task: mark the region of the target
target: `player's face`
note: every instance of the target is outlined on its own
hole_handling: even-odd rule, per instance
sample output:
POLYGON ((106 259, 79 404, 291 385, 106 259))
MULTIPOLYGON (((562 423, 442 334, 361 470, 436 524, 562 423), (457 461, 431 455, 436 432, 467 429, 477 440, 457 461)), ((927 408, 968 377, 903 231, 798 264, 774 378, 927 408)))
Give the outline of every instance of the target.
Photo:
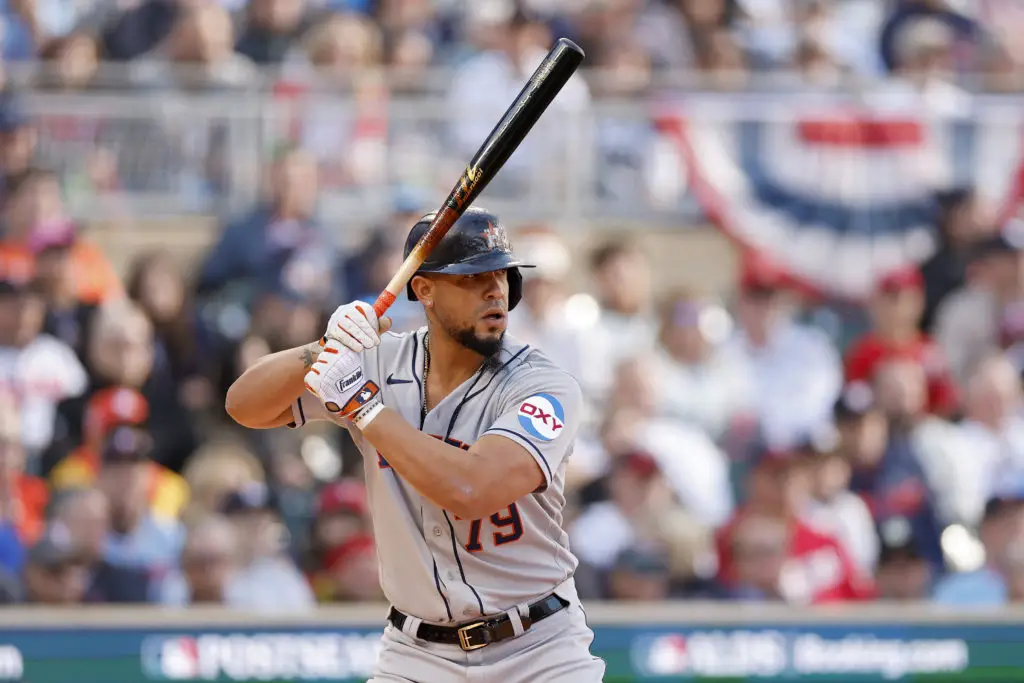
POLYGON ((469 275, 452 275, 438 274, 431 277, 434 286, 429 301, 437 321, 448 335, 463 345, 485 357, 493 356, 499 350, 507 325, 509 287, 506 270, 469 275))

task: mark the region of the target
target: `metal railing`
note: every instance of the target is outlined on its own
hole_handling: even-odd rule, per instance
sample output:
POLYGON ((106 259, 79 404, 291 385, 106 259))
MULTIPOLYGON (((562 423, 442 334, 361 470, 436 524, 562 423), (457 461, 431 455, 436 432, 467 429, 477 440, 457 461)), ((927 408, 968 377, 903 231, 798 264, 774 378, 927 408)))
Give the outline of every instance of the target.
MULTIPOLYGON (((40 155, 66 177, 72 209, 84 216, 100 216, 113 203, 141 216, 196 213, 225 213, 243 209, 260 195, 265 170, 277 146, 286 143, 300 144, 316 156, 321 167, 321 200, 325 218, 342 223, 371 221, 389 212, 393 188, 402 185, 420 188, 429 207, 441 200, 506 104, 498 101, 486 111, 464 107, 441 96, 389 96, 385 90, 372 99, 325 93, 279 94, 252 92, 194 94, 180 91, 124 92, 80 94, 30 92, 26 101, 38 124, 40 155)), ((936 184, 976 182, 995 196, 1006 192, 1019 163, 1022 96, 962 95, 955 111, 932 111, 916 100, 883 89, 875 92, 728 93, 667 91, 653 97, 624 100, 596 99, 581 111, 550 111, 483 195, 481 201, 522 221, 545 219, 570 227, 583 224, 638 222, 648 225, 679 225, 702 216, 679 142, 664 123, 682 118, 720 136, 725 150, 741 123, 790 128, 802 118, 859 115, 912 119, 935 130, 934 169, 918 169, 936 184)), ((878 177, 851 178, 850 184, 880 182, 878 177)), ((901 168, 891 180, 902 183, 901 168)))

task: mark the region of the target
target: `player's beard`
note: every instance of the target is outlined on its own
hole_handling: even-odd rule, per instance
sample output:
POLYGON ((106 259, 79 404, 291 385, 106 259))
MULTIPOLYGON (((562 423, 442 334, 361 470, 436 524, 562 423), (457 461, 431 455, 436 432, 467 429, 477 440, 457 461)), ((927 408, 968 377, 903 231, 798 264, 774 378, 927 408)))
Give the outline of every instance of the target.
POLYGON ((460 330, 453 330, 449 331, 449 335, 460 344, 487 359, 494 357, 497 355, 501 348, 504 335, 504 330, 496 337, 482 337, 478 335, 473 327, 468 327, 460 330))

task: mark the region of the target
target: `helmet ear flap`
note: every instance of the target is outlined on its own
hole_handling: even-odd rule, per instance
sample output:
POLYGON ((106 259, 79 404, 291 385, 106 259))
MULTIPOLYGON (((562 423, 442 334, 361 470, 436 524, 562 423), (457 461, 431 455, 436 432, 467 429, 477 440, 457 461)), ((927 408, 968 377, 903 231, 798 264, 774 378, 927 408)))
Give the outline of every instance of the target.
POLYGON ((512 267, 507 270, 507 279, 509 287, 509 295, 508 308, 511 312, 519 302, 522 296, 523 281, 521 271, 516 267, 512 267))

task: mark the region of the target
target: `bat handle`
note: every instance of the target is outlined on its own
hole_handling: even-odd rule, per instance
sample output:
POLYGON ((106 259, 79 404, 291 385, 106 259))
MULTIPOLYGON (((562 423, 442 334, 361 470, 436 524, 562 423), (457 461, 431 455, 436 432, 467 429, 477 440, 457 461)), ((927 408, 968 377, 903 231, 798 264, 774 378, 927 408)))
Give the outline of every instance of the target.
POLYGON ((385 313, 396 300, 396 295, 388 290, 384 290, 377 298, 373 306, 374 311, 379 320, 385 313))

